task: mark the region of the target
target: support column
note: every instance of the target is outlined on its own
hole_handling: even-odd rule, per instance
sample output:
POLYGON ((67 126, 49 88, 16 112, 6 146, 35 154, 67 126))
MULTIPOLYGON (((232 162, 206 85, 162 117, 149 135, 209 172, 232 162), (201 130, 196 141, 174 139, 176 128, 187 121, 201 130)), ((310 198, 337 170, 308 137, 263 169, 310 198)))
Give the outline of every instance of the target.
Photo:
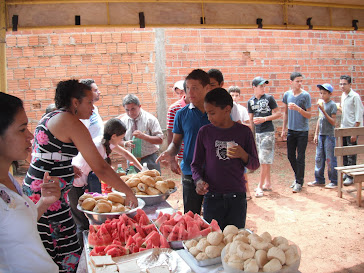
POLYGON ((7 73, 6 54, 6 7, 5 0, 0 0, 0 92, 7 92, 7 73))
POLYGON ((155 48, 156 52, 155 71, 156 76, 157 94, 157 111, 158 119, 163 130, 166 129, 167 123, 166 125, 167 105, 167 97, 165 87, 166 81, 165 77, 166 65, 165 42, 165 29, 157 28, 155 31, 155 48))

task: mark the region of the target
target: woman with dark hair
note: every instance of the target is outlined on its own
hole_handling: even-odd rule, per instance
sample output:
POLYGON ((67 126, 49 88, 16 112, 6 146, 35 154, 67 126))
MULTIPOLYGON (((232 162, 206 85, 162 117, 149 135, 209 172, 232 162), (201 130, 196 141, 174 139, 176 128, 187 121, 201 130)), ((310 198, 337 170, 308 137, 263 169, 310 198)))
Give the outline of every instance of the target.
POLYGON ((18 98, 4 93, 0 93, 0 272, 41 272, 45 273, 54 272, 59 272, 58 267, 52 260, 43 245, 37 229, 37 219, 55 202, 60 198, 60 186, 57 178, 49 176, 47 172, 40 178, 39 191, 41 194, 36 205, 26 196, 22 192, 20 185, 8 171, 13 160, 24 160, 31 151, 31 141, 33 137, 27 127, 28 119, 24 110, 22 101, 18 98))
POLYGON ((81 248, 76 232, 76 228, 67 199, 67 194, 72 185, 74 178, 72 159, 80 151, 83 156, 99 178, 111 186, 126 193, 126 202, 130 202, 131 206, 137 206, 137 200, 131 190, 120 178, 99 154, 86 128, 79 119, 87 119, 91 116, 93 107, 93 95, 91 89, 75 80, 60 81, 56 87, 55 100, 56 110, 47 114, 41 119, 36 127, 32 153, 32 159, 26 176, 24 180, 23 191, 36 203, 39 198, 39 182, 45 172, 49 172, 53 176, 59 177, 62 193, 60 199, 52 205, 38 222, 38 229, 44 245, 50 255, 58 265, 60 272, 75 272, 80 258, 81 248))
MULTIPOLYGON (((97 137, 93 139, 93 141, 100 155, 105 159, 107 163, 111 165, 110 155, 112 151, 121 155, 129 161, 134 163, 134 164, 140 171, 142 167, 138 160, 130 152, 118 145, 123 139, 127 130, 125 124, 120 119, 112 118, 105 123, 104 128, 104 133, 103 137, 97 137)), ((80 152, 72 161, 73 165, 80 169, 81 173, 80 177, 74 179, 72 188, 69 193, 69 197, 72 214, 77 226, 77 231, 79 239, 82 238, 82 232, 89 229, 89 222, 85 214, 77 209, 78 200, 81 195, 84 194, 87 183, 88 175, 92 170, 90 166, 80 152)))

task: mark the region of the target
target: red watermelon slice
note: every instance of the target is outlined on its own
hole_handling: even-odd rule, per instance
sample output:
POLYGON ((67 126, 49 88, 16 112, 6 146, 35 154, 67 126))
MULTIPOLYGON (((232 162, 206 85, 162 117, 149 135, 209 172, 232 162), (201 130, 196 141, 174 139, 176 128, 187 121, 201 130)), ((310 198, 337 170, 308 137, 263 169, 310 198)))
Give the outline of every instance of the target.
POLYGON ((165 236, 161 235, 160 236, 160 248, 170 248, 170 246, 165 236))
POLYGON ((157 231, 157 230, 154 224, 150 224, 148 225, 142 226, 143 231, 144 229, 145 234, 148 234, 152 232, 153 231, 157 231))
POLYGON ((211 228, 209 227, 200 231, 201 236, 205 237, 211 232, 211 228))
POLYGON ((219 226, 217 221, 214 219, 213 219, 210 224, 210 226, 212 229, 212 231, 221 231, 220 226, 219 226))
POLYGON ((160 244, 160 234, 156 231, 152 231, 145 239, 144 243, 141 245, 144 246, 148 245, 149 240, 151 243, 152 241, 152 246, 158 246, 159 248, 160 244))
POLYGON ((90 251, 90 256, 102 256, 106 255, 105 248, 105 246, 96 246, 96 248, 95 246, 91 252, 90 251))
POLYGON ((160 228, 164 222, 165 223, 167 220, 168 222, 169 216, 168 214, 165 214, 161 216, 157 218, 158 219, 154 222, 157 227, 160 228))

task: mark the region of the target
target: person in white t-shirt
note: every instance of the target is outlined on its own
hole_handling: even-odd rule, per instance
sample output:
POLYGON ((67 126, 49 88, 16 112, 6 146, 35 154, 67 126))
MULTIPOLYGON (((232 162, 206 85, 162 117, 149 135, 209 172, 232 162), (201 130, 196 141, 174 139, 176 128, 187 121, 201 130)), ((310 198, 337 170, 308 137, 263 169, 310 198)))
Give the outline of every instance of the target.
POLYGON ((58 178, 54 177, 50 177, 46 172, 42 181, 35 185, 42 191, 36 204, 23 193, 20 186, 13 176, 8 171, 12 162, 16 160, 24 160, 31 151, 31 142, 33 136, 27 127, 28 119, 24 109, 22 101, 18 98, 8 94, 0 93, 0 272, 4 273, 17 272, 28 273, 34 272, 43 273, 55 273, 59 272, 59 268, 49 255, 44 247, 37 229, 37 221, 44 212, 54 203, 59 200, 61 192, 58 178))
POLYGON ((250 125, 249 119, 249 115, 247 109, 247 108, 240 104, 239 105, 240 93, 241 95, 240 88, 237 86, 230 86, 227 90, 232 97, 234 102, 237 106, 237 109, 241 117, 240 119, 243 124, 246 125, 252 129, 250 125))
MULTIPOLYGON (((130 152, 118 145, 124 137, 126 132, 126 127, 123 122, 116 118, 112 118, 105 123, 103 136, 94 138, 93 141, 100 155, 111 165, 110 155, 112 151, 121 155, 129 161, 134 163, 134 166, 140 170, 142 169, 142 165, 139 162, 130 152)), ((68 194, 73 218, 77 226, 77 232, 81 243, 83 229, 84 230, 88 230, 89 226, 89 222, 84 213, 78 210, 77 207, 79 197, 84 194, 88 181, 88 175, 92 170, 80 152, 72 161, 72 165, 77 167, 81 172, 80 176, 74 179, 72 188, 68 194)))

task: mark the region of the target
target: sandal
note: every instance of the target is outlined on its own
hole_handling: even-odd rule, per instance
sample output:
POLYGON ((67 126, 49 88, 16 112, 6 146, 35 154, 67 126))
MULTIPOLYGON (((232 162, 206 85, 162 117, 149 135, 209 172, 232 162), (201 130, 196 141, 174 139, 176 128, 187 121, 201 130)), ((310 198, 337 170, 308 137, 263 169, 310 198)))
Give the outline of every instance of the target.
POLYGON ((263 191, 272 191, 272 187, 270 186, 271 187, 267 187, 264 183, 263 187, 263 191))
POLYGON ((248 201, 252 199, 252 196, 250 195, 248 196, 246 196, 246 201, 248 201))
POLYGON ((255 197, 263 197, 264 195, 263 191, 261 190, 263 189, 257 188, 255 193, 255 197))

